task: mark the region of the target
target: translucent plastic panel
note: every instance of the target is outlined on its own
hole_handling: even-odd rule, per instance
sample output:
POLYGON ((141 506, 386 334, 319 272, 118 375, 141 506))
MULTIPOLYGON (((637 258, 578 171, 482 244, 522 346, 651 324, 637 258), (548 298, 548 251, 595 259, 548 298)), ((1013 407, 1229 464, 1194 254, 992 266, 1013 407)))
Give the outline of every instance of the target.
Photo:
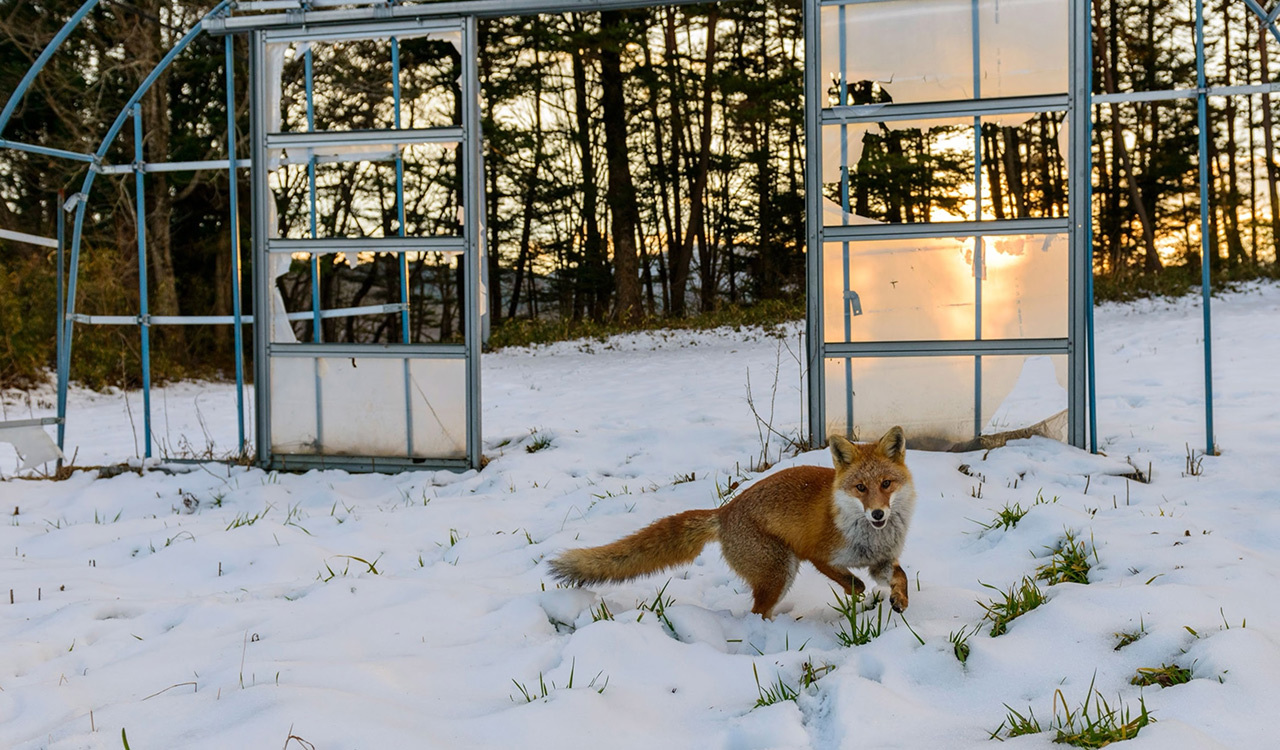
POLYGON ((981 284, 981 338, 1064 338, 1067 332, 1068 244, 1066 235, 1029 235, 1023 236, 886 240, 825 244, 823 261, 824 289, 823 331, 826 342, 875 342, 941 340, 972 340, 978 337, 978 286, 973 273, 974 244, 982 248, 985 274, 981 284))
MULTIPOLYGON (((391 40, 386 38, 335 42, 290 43, 268 45, 279 94, 277 131, 330 131, 392 128, 396 125, 391 40), (306 88, 306 52, 309 48, 312 58, 312 110, 315 128, 308 127, 306 88)), ((400 39, 400 128, 428 128, 458 124, 457 82, 461 69, 454 33, 400 39)))
POLYGON ((276 453, 293 454, 315 454, 321 452, 319 441, 320 429, 316 395, 317 381, 317 370, 315 360, 303 358, 278 358, 271 358, 270 430, 271 434, 271 450, 276 453))
POLYGON ((1066 338, 1068 334, 1069 262, 1069 244, 1067 235, 983 237, 985 274, 981 289, 982 297, 982 337, 988 339, 1046 338, 1066 338))
POLYGON ((1022 430, 1062 440, 1066 405, 1066 355, 980 357, 981 396, 979 404, 974 383, 979 376, 974 357, 886 357, 825 360, 827 434, 853 435, 856 439, 872 439, 895 425, 903 426, 910 447, 937 450, 963 447, 975 437, 975 423, 985 435, 1022 430))
POLYGON ((277 357, 272 359, 272 451, 284 454, 328 455, 424 458, 465 458, 466 432, 466 369, 464 359, 404 359, 373 357, 327 357, 318 359, 277 357))
POLYGON ((1068 83, 1068 2, 1064 0, 893 0, 822 7, 822 84, 827 91, 826 106, 892 101, 900 103, 1065 93, 1068 83), (978 39, 978 60, 973 59, 975 19, 978 39))
MULTIPOLYGON (((365 160, 320 163, 315 167, 316 237, 368 237, 395 236, 398 231, 395 164, 390 159, 395 149, 381 146, 377 152, 360 155, 365 160)), ((460 186, 456 144, 418 144, 404 148, 403 182, 407 236, 461 235, 461 224, 458 197, 460 186)), ((311 203, 310 180, 304 154, 300 160, 289 154, 290 163, 270 173, 269 182, 280 212, 275 226, 283 237, 306 238, 311 236, 311 203)))
POLYGON ((1067 207, 1066 130, 1064 112, 1016 114, 982 118, 980 131, 975 130, 973 118, 828 125, 823 128, 822 156, 824 197, 840 206, 848 205, 848 213, 888 223, 939 222, 975 219, 976 138, 980 132, 982 162, 982 218, 988 220, 1066 216, 1067 207))

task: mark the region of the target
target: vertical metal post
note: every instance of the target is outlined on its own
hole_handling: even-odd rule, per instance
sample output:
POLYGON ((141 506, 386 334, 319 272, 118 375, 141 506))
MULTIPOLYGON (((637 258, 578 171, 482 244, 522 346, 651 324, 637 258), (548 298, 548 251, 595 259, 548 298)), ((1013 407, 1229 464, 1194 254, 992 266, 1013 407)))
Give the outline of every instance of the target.
POLYGON ((820 77, 821 49, 821 9, 818 0, 804 0, 803 13, 805 62, 804 69, 805 187, 807 310, 806 343, 808 365, 809 433, 813 446, 826 444, 824 335, 822 330, 823 294, 822 239, 821 150, 820 113, 822 106, 822 93, 820 77))
POLYGON ((235 131, 235 96, 233 35, 227 35, 224 41, 226 76, 227 128, 227 151, 230 164, 229 171, 229 189, 230 209, 229 226, 231 242, 231 254, 234 356, 236 385, 238 434, 237 455, 243 455, 246 447, 244 399, 244 379, 243 338, 241 308, 241 286, 242 276, 239 226, 237 153, 235 131))
POLYGON ((1195 0, 1195 13, 1197 86, 1199 90, 1197 97, 1197 106, 1199 142, 1200 220, 1202 271, 1201 277, 1203 321, 1206 454, 1213 455, 1215 450, 1213 411, 1211 308, 1211 258, 1210 254, 1208 189, 1209 173, 1208 154, 1207 87, 1205 67, 1204 15, 1203 0, 1195 0))
POLYGON ((477 44, 477 19, 469 15, 464 22, 461 87, 464 139, 463 187, 466 201, 464 234, 466 239, 464 278, 468 297, 465 308, 466 321, 468 426, 467 435, 467 453, 471 467, 479 469, 482 456, 481 425, 481 332, 479 287, 481 275, 480 260, 484 241, 482 229, 484 195, 481 177, 483 173, 477 44))
MULTIPOLYGON (((410 325, 407 253, 398 253, 398 259, 401 302, 406 306, 401 315, 401 343, 410 343, 410 325)), ((406 237, 406 214, 404 194, 404 167, 402 150, 398 146, 395 159, 396 197, 398 232, 400 237, 406 237)), ((393 86, 394 118, 394 126, 396 130, 401 129, 401 94, 399 44, 397 38, 391 37, 393 86)))
POLYGON ((1096 374, 1094 353, 1092 175, 1092 44, 1091 5, 1089 0, 1071 0, 1069 41, 1068 180, 1069 251, 1068 282, 1069 341, 1071 345, 1067 394, 1068 398, 1068 443, 1084 449, 1087 424, 1089 450, 1097 453, 1096 374))
POLYGON ((135 208, 137 236, 139 287, 140 291, 139 312, 144 420, 144 458, 152 458, 151 404, 150 393, 150 359, 148 287, 146 246, 145 178, 144 173, 143 135, 140 104, 133 105, 135 159, 134 163, 135 185, 135 208))
MULTIPOLYGON (((319 284, 320 280, 319 255, 313 253, 310 258, 311 293, 312 301, 313 341, 317 343, 322 342, 321 308, 319 284)), ((308 132, 315 132, 313 65, 313 55, 312 48, 309 44, 304 54, 305 92, 305 100, 307 127, 308 132)), ((317 232, 316 156, 312 151, 308 159, 309 219, 310 238, 316 239, 317 232)), ((318 357, 314 362, 316 429, 316 443, 323 446, 322 380, 320 373, 320 365, 318 357)))
MULTIPOLYGON (((405 306, 401 314, 401 343, 410 343, 410 322, 407 253, 401 252, 396 255, 401 303, 405 306)), ((394 163, 398 236, 406 237, 406 215, 404 195, 404 176, 402 146, 397 146, 394 163)), ((391 37, 391 51, 394 129, 399 130, 401 126, 401 92, 399 46, 397 37, 391 37)), ((405 358, 403 365, 407 455, 414 456, 414 436, 412 398, 413 392, 409 359, 405 358)))
POLYGON ((270 199, 266 141, 266 121, 267 113, 265 48, 262 31, 251 31, 249 35, 250 158, 253 313, 255 412, 255 439, 258 464, 267 467, 272 462, 270 409, 271 395, 270 341, 273 322, 271 318, 271 265, 267 246, 269 233, 267 204, 270 199))
MULTIPOLYGON (((54 209, 57 242, 56 257, 56 298, 55 341, 57 372, 57 444, 60 450, 64 449, 66 406, 66 392, 64 386, 61 366, 65 341, 65 334, 63 328, 64 316, 65 221, 62 214, 65 203, 65 190, 61 189, 57 193, 57 204, 54 209)), ((59 459, 57 468, 61 469, 63 459, 59 459)))
MULTIPOLYGON (((322 340, 320 311, 319 270, 318 255, 312 254, 310 259, 313 318, 313 341, 318 343, 322 340)), ((315 132, 313 84, 313 51, 309 45, 304 54, 305 86, 305 102, 307 126, 308 132, 315 132)), ((312 151, 308 159, 309 232, 312 239, 317 238, 316 156, 312 151)))
MULTIPOLYGON (((975 340, 982 341, 982 283, 985 272, 984 243, 982 236, 975 236, 973 240, 973 267, 975 299, 975 340)), ((983 190, 982 175, 983 160, 980 115, 973 118, 974 163, 974 221, 982 221, 982 194, 983 190)), ((973 75, 973 99, 981 99, 981 53, 979 0, 971 0, 971 35, 973 75)), ((982 415, 982 367, 983 359, 981 355, 974 356, 974 437, 980 435, 984 426, 982 415)))
MULTIPOLYGON (((838 12, 839 75, 839 105, 848 106, 847 22, 845 5, 839 5, 838 12)), ((852 278, 850 242, 842 241, 843 285, 841 302, 844 326, 844 338, 846 342, 852 341, 852 314, 847 295, 851 290, 852 278)), ((841 170, 841 189, 842 225, 847 224, 851 211, 848 142, 848 126, 842 123, 840 127, 841 170)), ((855 422, 852 381, 853 376, 852 357, 846 357, 844 361, 844 387, 845 401, 846 435, 853 437, 855 422)), ((825 341, 825 321, 820 320, 819 324, 825 341)), ((826 252, 822 246, 818 252, 826 252)))

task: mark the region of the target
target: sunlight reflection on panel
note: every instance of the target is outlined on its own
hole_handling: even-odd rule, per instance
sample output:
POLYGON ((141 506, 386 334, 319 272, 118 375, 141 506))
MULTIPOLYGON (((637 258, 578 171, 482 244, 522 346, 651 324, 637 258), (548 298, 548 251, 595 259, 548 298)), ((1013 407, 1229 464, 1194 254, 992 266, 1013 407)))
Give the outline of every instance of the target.
MULTIPOLYGON (((947 357, 905 357, 831 358, 825 359, 827 431, 863 439, 880 434, 896 424, 905 428, 911 447, 941 450, 968 443, 974 436, 975 357, 968 356, 947 357)), ((982 356, 982 392, 980 421, 982 434, 1011 431, 1042 424, 1036 433, 1062 440, 1065 423, 1056 418, 1066 407, 1066 355, 1013 356, 982 356)))
MULTIPOLYGON (((947 340, 970 340, 977 337, 977 293, 973 273, 974 238, 929 238, 841 243, 829 242, 824 245, 824 339, 829 342, 863 342, 947 340), (849 289, 844 287, 847 246, 849 289)), ((981 338, 1058 338, 1067 335, 1068 272, 1068 241, 1066 235, 983 237, 985 275, 982 283, 981 338)))

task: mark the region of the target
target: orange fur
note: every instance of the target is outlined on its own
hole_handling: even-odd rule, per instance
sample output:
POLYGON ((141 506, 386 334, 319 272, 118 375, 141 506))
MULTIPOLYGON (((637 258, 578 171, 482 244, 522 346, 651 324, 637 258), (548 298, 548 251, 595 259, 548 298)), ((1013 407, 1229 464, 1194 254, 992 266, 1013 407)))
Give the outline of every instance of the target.
POLYGON ((898 562, 916 496, 904 459, 905 439, 897 426, 874 444, 854 444, 837 435, 829 438, 835 469, 812 466, 792 467, 760 480, 718 510, 691 510, 662 519, 621 540, 599 547, 566 551, 549 562, 554 577, 565 582, 581 585, 628 580, 693 561, 708 541, 719 539, 726 563, 751 586, 754 597, 753 611, 767 617, 792 583, 800 560, 806 560, 848 592, 864 590, 864 585, 849 569, 865 566, 879 583, 890 588, 890 604, 899 612, 908 606, 906 578, 898 562))

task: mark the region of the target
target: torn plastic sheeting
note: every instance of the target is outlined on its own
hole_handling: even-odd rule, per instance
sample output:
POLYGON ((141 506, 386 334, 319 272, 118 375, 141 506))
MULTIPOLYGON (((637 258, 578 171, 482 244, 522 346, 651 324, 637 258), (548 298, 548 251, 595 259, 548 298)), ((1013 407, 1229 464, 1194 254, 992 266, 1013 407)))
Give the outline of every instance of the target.
POLYGON ((57 459, 65 459, 64 455, 44 429, 38 426, 7 427, 0 423, 0 442, 11 443, 22 460, 21 469, 27 469, 57 459))

